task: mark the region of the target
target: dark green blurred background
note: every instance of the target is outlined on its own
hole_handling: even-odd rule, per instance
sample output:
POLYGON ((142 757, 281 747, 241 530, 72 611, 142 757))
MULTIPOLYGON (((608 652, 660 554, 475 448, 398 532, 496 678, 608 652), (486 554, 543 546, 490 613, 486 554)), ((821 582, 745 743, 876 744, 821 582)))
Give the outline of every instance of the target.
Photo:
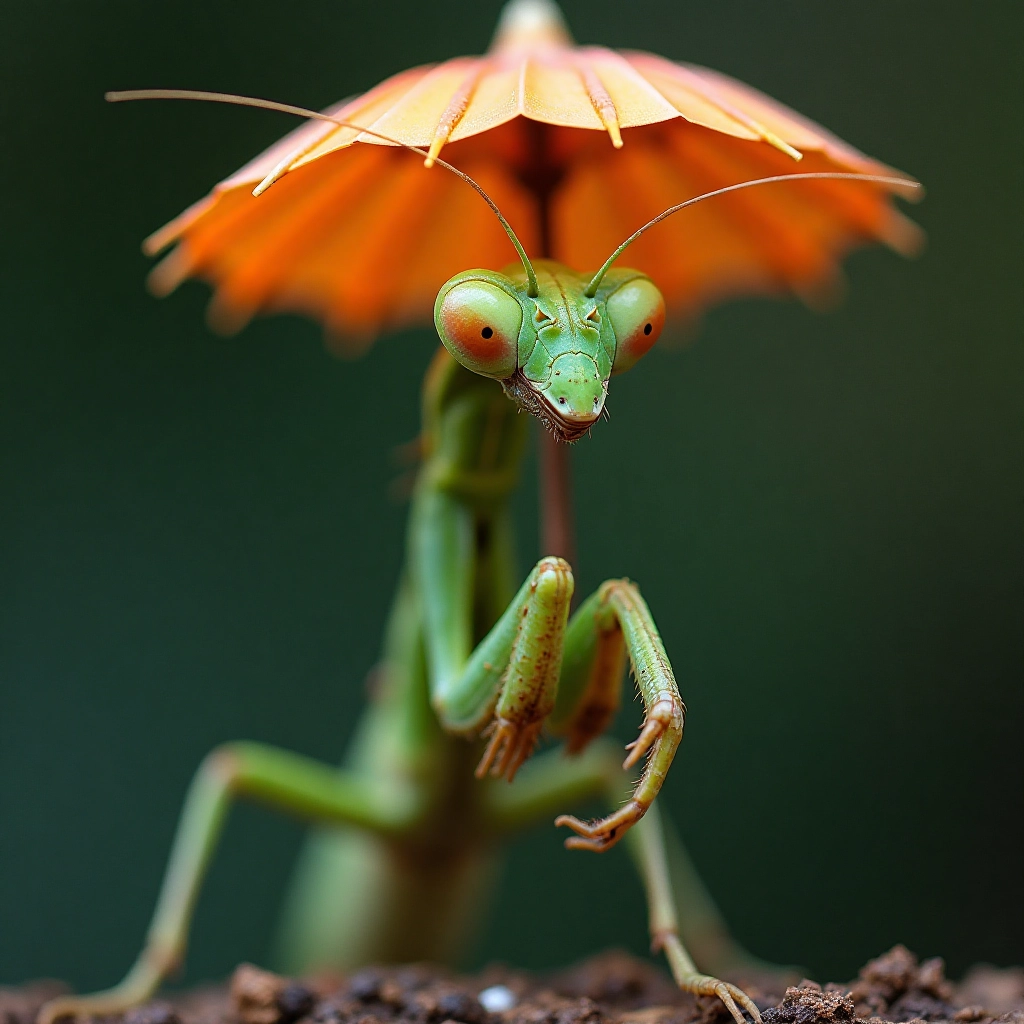
MULTIPOLYGON (((745 302, 714 311, 691 346, 655 353, 612 389, 613 419, 573 453, 581 518, 581 587, 620 573, 641 581, 677 668, 692 715, 665 797, 713 891, 741 937, 760 954, 840 978, 895 941, 947 957, 954 972, 977 960, 1022 960, 1022 278, 1022 5, 1016 0, 968 5, 933 0, 565 2, 577 39, 645 49, 723 69, 807 113, 867 152, 920 177, 930 194, 913 215, 929 230, 930 250, 914 264, 875 249, 849 260, 850 296, 840 311, 820 317, 792 303, 745 302)), ((233 341, 211 337, 201 322, 207 289, 194 283, 163 303, 145 295, 140 240, 293 125, 280 115, 182 104, 104 106, 103 90, 156 85, 222 89, 323 106, 411 65, 485 48, 497 16, 497 3, 40 1, 5 5, 0 32, 0 470, 0 981, 48 973, 87 987, 115 981, 140 947, 186 783, 204 752, 225 738, 252 737, 336 760, 356 719, 401 555, 404 507, 389 495, 393 449, 416 434, 418 381, 436 341, 426 329, 388 338, 361 361, 345 364, 326 353, 316 325, 287 317, 258 322, 233 341)), ((624 855, 568 855, 551 827, 518 844, 475 963, 495 956, 530 967, 562 963, 611 943, 645 948, 642 896, 624 855)), ((263 959, 300 828, 246 807, 234 814, 198 913, 186 981, 225 974, 240 958, 263 959)), ((523 568, 537 554, 533 481, 521 499, 523 568)), ((619 731, 631 735, 639 717, 630 706, 619 731)))

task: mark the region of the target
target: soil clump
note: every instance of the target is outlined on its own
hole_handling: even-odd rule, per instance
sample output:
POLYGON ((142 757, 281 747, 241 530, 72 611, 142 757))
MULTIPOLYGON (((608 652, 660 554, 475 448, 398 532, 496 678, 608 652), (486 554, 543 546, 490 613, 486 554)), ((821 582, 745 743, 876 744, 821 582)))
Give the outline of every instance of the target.
MULTIPOLYGON (((546 976, 493 966, 474 976, 462 976, 428 965, 366 968, 343 978, 288 979, 244 963, 226 984, 170 994, 117 1017, 97 1018, 97 1024, 727 1024, 731 1018, 717 999, 680 993, 661 968, 615 950, 546 976)), ((764 1024, 941 1024, 1024 1024, 1024 969, 976 966, 958 984, 946 979, 941 957, 920 961, 904 947, 899 945, 866 965, 851 983, 822 985, 806 979, 788 989, 764 979, 740 980, 761 1011, 764 1024)), ((67 989, 58 982, 42 981, 0 990, 0 1024, 33 1024, 40 1004, 67 989)))

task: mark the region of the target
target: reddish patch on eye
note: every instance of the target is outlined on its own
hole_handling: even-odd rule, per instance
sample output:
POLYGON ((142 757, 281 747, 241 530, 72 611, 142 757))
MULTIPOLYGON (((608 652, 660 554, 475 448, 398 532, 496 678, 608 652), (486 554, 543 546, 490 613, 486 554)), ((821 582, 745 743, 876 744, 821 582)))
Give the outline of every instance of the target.
POLYGON ((519 336, 509 338, 508 333, 498 321, 499 317, 491 318, 487 315, 491 310, 474 308, 475 304, 467 303, 457 287, 443 300, 439 313, 439 324, 450 348, 458 360, 472 370, 493 376, 508 376, 515 371, 519 336))
POLYGON ((497 325, 491 322, 477 311, 449 298, 442 303, 441 316, 442 326, 448 338, 475 362, 488 362, 496 357, 500 360, 506 348, 508 339, 503 338, 497 325))
POLYGON ((617 367, 628 368, 644 356, 657 341, 664 326, 666 313, 663 299, 648 314, 643 320, 638 321, 629 333, 617 339, 616 362, 617 367))

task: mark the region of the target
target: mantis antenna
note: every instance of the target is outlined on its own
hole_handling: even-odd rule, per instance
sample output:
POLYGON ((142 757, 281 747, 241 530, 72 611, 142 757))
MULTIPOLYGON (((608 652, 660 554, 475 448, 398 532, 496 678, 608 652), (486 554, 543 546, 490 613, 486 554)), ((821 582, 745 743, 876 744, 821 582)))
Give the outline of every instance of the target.
POLYGON ((670 207, 639 228, 617 247, 590 281, 583 293, 588 297, 594 297, 603 278, 611 266, 626 249, 649 229, 676 213, 705 200, 721 195, 756 186, 785 181, 816 179, 850 180, 899 186, 916 190, 921 188, 920 183, 913 180, 892 176, 876 175, 848 172, 797 172, 752 179, 707 192, 670 207))
MULTIPOLYGON (((435 163, 454 174, 475 189, 493 211, 516 249, 527 275, 529 296, 535 297, 540 293, 535 271, 522 244, 494 201, 472 177, 439 157, 432 157, 426 150, 408 144, 375 130, 300 106, 240 95, 196 90, 160 89, 142 89, 105 92, 105 99, 109 102, 155 99, 171 99, 205 101, 266 109, 324 121, 369 135, 423 156, 427 167, 435 163)), ((588 283, 584 295, 594 297, 606 272, 625 250, 648 230, 674 214, 707 199, 748 188, 772 183, 799 180, 848 180, 896 186, 917 190, 921 187, 918 182, 900 177, 849 172, 798 172, 748 180, 704 193, 668 208, 639 228, 617 247, 588 283)), ((276 169, 254 189, 253 195, 259 195, 275 181, 276 169)))
MULTIPOLYGON (((252 107, 292 114, 308 119, 322 120, 369 135, 423 156, 428 167, 435 163, 454 174, 475 189, 495 214, 517 251, 528 278, 528 294, 532 297, 539 295, 539 287, 535 271, 522 244, 497 205, 478 182, 461 170, 438 157, 431 157, 426 150, 406 143, 372 129, 303 107, 241 95, 205 91, 168 89, 140 89, 142 90, 108 91, 103 98, 112 103, 137 100, 160 99, 194 100, 252 107)), ((274 172, 255 188, 253 194, 258 196, 274 182, 274 172)))

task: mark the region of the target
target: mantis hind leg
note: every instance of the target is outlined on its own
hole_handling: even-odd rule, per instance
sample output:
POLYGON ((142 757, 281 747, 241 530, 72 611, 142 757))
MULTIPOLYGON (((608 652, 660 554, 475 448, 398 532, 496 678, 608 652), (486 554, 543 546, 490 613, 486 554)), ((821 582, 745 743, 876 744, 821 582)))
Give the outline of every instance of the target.
MULTIPOLYGON (((725 922, 697 874, 678 837, 667 835, 655 801, 627 833, 626 842, 647 894, 652 950, 664 952, 676 983, 686 991, 719 997, 739 1024, 744 1024, 743 1010, 760 1024, 758 1009, 740 988, 698 971, 687 949, 693 950, 697 963, 718 974, 746 965, 764 966, 732 939, 725 922)), ((560 751, 549 752, 525 767, 518 783, 512 787, 495 787, 491 794, 491 826, 499 832, 518 830, 555 813, 565 805, 599 796, 616 804, 621 783, 621 771, 614 746, 608 741, 595 742, 580 758, 567 762, 560 751)))
POLYGON ((50 1024, 61 1016, 104 1015, 121 1012, 149 998, 183 959, 192 915, 209 862, 213 857, 232 799, 245 797, 309 820, 349 824, 382 835, 401 834, 417 816, 418 794, 351 773, 339 773, 337 769, 286 751, 255 743, 231 743, 218 748, 201 764, 186 799, 157 907, 141 954, 120 985, 93 995, 62 997, 47 1003, 39 1013, 39 1024, 50 1024))

